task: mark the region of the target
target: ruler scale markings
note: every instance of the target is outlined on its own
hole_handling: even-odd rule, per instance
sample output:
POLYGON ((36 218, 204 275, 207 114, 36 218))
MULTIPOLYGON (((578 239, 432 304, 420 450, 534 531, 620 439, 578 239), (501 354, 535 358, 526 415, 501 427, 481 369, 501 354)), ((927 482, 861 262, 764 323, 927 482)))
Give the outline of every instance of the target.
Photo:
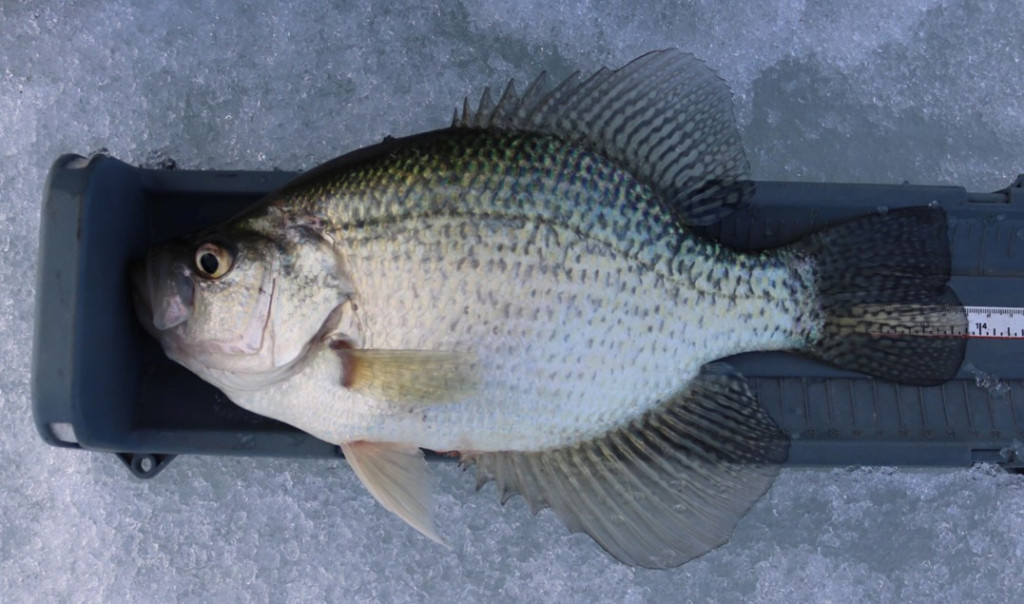
POLYGON ((934 306, 924 311, 920 308, 914 308, 893 305, 887 306, 864 307, 860 310, 870 313, 886 313, 896 315, 902 310, 914 313, 919 317, 913 325, 900 324, 897 319, 891 324, 881 324, 875 335, 888 335, 983 338, 988 339, 1024 339, 1024 307, 998 307, 984 306, 944 307, 934 306), (967 315, 967 332, 960 334, 954 334, 937 327, 944 322, 937 320, 945 313, 967 315))
POLYGON ((979 307, 969 306, 965 308, 968 319, 968 337, 1013 338, 1019 338, 1024 337, 1024 308, 998 307, 979 307))

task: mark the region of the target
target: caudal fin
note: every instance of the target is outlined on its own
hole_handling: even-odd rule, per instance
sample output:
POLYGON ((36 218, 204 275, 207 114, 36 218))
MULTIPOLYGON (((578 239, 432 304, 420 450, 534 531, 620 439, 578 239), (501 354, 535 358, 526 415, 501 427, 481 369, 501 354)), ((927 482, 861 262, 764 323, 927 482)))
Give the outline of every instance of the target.
POLYGON ((951 259, 945 213, 940 207, 914 207, 861 218, 818 232, 795 246, 797 251, 810 257, 814 266, 815 284, 824 318, 824 325, 820 335, 804 352, 843 368, 858 371, 901 383, 920 385, 936 385, 953 378, 962 364, 966 345, 967 321, 965 312, 957 296, 948 286, 951 259))

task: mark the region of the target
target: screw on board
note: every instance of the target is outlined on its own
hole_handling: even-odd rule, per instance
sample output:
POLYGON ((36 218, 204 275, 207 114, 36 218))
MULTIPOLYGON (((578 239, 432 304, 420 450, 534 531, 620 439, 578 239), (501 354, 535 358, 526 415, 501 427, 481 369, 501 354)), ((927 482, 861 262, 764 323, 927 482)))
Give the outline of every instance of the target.
POLYGON ((144 479, 153 478, 163 470, 176 456, 172 454, 138 453, 118 453, 117 456, 137 478, 144 479))

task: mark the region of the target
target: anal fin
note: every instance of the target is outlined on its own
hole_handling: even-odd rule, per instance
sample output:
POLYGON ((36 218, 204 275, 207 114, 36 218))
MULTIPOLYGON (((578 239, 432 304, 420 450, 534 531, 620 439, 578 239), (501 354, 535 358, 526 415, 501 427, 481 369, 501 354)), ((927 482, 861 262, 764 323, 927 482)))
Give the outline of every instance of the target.
POLYGON ((788 440, 758 404, 745 380, 725 364, 709 364, 685 389, 640 417, 596 439, 557 449, 535 452, 476 453, 463 455, 463 463, 477 465, 478 485, 495 479, 503 498, 521 493, 534 511, 550 506, 572 531, 587 533, 614 557, 628 564, 654 568, 675 567, 726 542, 738 521, 771 484, 788 453, 788 440))

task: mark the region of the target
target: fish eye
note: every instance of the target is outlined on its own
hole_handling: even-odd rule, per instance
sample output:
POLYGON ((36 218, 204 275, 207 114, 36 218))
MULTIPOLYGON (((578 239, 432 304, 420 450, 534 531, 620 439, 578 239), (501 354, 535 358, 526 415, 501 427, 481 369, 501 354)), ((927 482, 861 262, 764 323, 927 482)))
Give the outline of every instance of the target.
POLYGON ((197 249, 195 255, 195 267, 201 276, 212 279, 217 279, 225 275, 232 268, 233 262, 233 257, 231 253, 223 247, 213 243, 203 243, 197 249))

